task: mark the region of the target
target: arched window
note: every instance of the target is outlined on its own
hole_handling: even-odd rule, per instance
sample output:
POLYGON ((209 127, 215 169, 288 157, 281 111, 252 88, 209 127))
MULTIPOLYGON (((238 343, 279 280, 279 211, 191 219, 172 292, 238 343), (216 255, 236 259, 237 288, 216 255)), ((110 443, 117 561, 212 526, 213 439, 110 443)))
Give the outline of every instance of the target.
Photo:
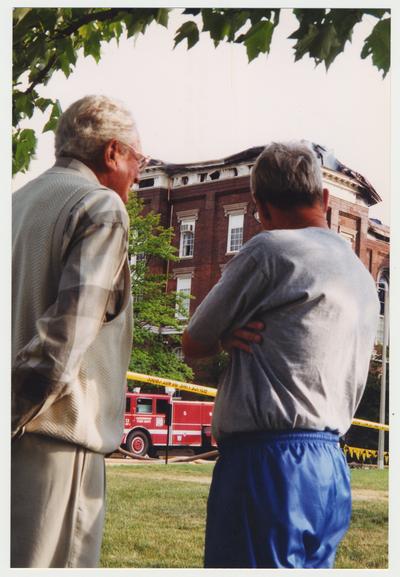
POLYGON ((389 277, 387 269, 382 269, 378 275, 377 286, 378 296, 380 304, 380 317, 379 321, 376 341, 382 345, 384 341, 385 317, 384 319, 385 311, 385 303, 388 297, 389 285, 389 277))
POLYGON ((378 291, 378 295, 380 303, 380 315, 384 315, 384 308, 386 296, 387 292, 389 288, 388 277, 387 271, 384 269, 380 271, 378 276, 377 287, 378 291))

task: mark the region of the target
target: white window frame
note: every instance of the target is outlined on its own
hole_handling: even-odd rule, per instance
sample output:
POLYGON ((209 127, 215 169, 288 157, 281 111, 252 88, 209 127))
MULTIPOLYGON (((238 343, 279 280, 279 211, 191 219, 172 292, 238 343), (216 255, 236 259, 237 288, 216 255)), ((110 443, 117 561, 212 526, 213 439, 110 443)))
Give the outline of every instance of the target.
MULTIPOLYGON (((177 292, 189 295, 191 294, 192 280, 192 274, 183 274, 181 275, 176 275, 176 281, 177 283, 176 288, 176 292, 177 292)), ((188 297, 184 307, 188 314, 183 314, 178 311, 178 306, 176 309, 175 317, 180 320, 187 320, 190 315, 190 298, 188 297)))
POLYGON ((356 247, 357 233, 359 231, 350 228, 339 225, 339 233, 351 246, 355 248, 356 247))
POLYGON ((182 219, 180 222, 180 233, 179 254, 179 258, 186 259, 193 258, 194 254, 195 229, 195 218, 189 219, 182 219), (191 250, 190 254, 184 254, 185 244, 185 239, 186 235, 191 235, 191 243, 188 244, 191 245, 191 250))
POLYGON ((389 288, 389 284, 385 274, 380 270, 376 283, 378 295, 380 306, 380 312, 379 317, 376 337, 375 342, 379 344, 384 344, 384 338, 385 324, 384 320, 385 314, 384 312, 385 308, 385 301, 388 296, 389 288))
POLYGON ((238 252, 243 244, 244 230, 244 216, 247 212, 248 202, 242 202, 223 206, 225 217, 228 217, 228 224, 227 245, 226 254, 234 254, 238 252), (232 241, 232 231, 239 228, 243 229, 242 230, 242 241, 240 247, 236 248, 233 251, 231 247, 232 241), (239 217, 237 216, 241 216, 241 227, 233 226, 234 217, 239 217))
POLYGON ((244 220, 244 212, 237 212, 235 213, 231 213, 229 214, 227 242, 227 253, 231 254, 238 253, 243 244, 244 220), (241 241, 240 245, 232 246, 233 235, 233 231, 241 230, 241 241), (241 226, 236 226, 239 219, 241 226), (236 220, 236 225, 234 224, 236 220))

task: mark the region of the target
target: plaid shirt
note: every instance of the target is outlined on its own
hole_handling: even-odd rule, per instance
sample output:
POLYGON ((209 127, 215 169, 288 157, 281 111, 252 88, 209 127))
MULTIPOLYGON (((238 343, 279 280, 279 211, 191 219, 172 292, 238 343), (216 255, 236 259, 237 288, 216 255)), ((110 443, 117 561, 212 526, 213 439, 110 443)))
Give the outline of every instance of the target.
MULTIPOLYGON (((49 394, 68 385, 77 376, 83 356, 95 338, 103 323, 109 321, 118 314, 123 301, 124 289, 123 265, 127 257, 127 247, 129 219, 126 211, 117 197, 105 190, 100 189, 89 193, 72 208, 64 231, 62 245, 62 270, 57 299, 36 322, 37 333, 27 345, 18 353, 13 372, 13 380, 18 392, 17 406, 13 418, 13 430, 18 429, 34 416, 49 394)), ((59 159, 56 164, 75 169, 91 180, 98 182, 93 172, 79 161, 72 159, 59 159)))

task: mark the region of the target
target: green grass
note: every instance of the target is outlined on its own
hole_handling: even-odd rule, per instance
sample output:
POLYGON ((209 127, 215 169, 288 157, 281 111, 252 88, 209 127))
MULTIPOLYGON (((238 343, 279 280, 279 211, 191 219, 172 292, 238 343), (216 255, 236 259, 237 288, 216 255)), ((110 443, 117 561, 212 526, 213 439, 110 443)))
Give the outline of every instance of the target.
POLYGON ((351 481, 353 489, 371 489, 375 490, 388 491, 388 469, 380 470, 376 468, 372 468, 370 469, 351 469, 351 481))
POLYGON ((128 465, 107 467, 107 517, 102 552, 101 567, 172 567, 201 567, 204 541, 205 513, 212 465, 146 465, 128 465), (195 480, 184 481, 185 477, 195 480))
POLYGON ((335 568, 388 568, 388 502, 387 498, 388 482, 388 470, 368 469, 353 469, 351 474, 352 480, 353 504, 351 527, 338 549, 335 568))
MULTIPOLYGON (((147 464, 107 466, 107 513, 101 560, 101 567, 202 568, 206 504, 213 465, 209 464, 147 464)), ((388 505, 386 498, 388 471, 352 469, 353 511, 351 527, 339 548, 335 568, 387 568, 387 527, 388 505)))

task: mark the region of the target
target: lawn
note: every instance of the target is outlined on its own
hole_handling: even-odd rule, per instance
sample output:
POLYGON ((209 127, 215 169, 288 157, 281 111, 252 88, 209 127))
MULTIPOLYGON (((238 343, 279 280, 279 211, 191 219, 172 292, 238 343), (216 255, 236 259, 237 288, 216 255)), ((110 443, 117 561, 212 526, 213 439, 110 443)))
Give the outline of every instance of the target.
MULTIPOLYGON (((107 514, 101 561, 101 567, 172 568, 202 568, 206 504, 213 464, 171 464, 107 465, 107 514)), ((387 568, 387 541, 388 501, 387 496, 388 472, 374 469, 352 469, 353 513, 351 528, 339 548, 335 568, 387 568)))

